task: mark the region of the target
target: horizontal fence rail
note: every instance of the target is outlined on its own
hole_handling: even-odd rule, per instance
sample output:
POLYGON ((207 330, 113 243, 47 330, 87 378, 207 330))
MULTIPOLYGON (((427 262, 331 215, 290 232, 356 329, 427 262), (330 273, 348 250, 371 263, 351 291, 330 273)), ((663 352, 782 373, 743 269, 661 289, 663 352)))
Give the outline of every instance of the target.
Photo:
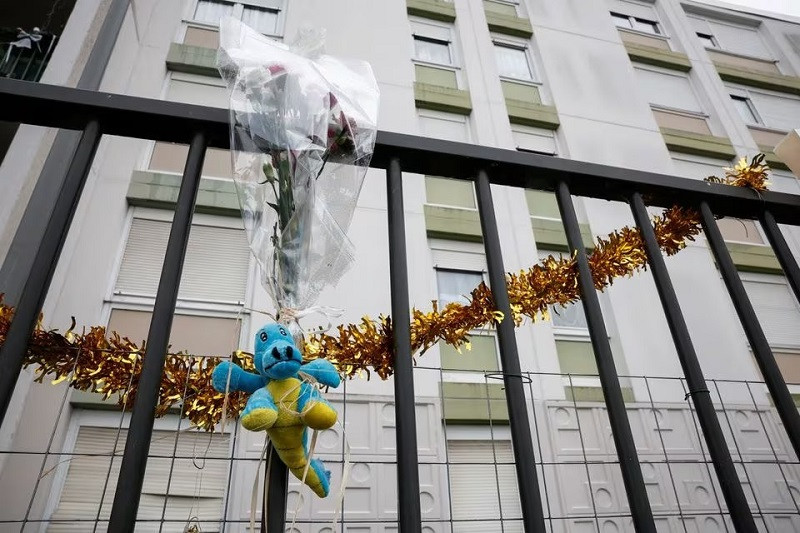
MULTIPOLYGON (((644 205, 699 207, 710 243, 794 450, 800 451, 800 418, 716 226, 715 215, 761 219, 795 290, 799 287, 797 264, 779 230, 778 223, 800 225, 800 196, 748 190, 648 172, 388 132, 380 132, 371 166, 386 170, 392 309, 394 319, 395 403, 399 513, 398 524, 402 533, 421 531, 420 488, 412 359, 410 347, 408 276, 402 184, 403 173, 419 173, 474 181, 490 280, 498 308, 506 317, 497 328, 503 377, 523 526, 527 533, 545 531, 545 516, 539 482, 537 465, 544 467, 541 446, 535 453, 525 389, 526 378, 520 364, 505 281, 498 224, 495 216, 491 184, 555 191, 571 251, 577 259, 580 288, 606 406, 632 521, 638 531, 655 531, 654 514, 650 504, 622 392, 573 203, 574 195, 629 202, 645 243, 659 293, 698 416, 732 521, 739 531, 755 531, 754 518, 747 503, 654 234, 644 205)), ((84 146, 73 159, 67 193, 57 205, 19 303, 17 312, 0 355, 0 418, 5 416, 27 348, 27 341, 45 297, 99 141, 103 134, 191 144, 160 278, 141 375, 110 519, 111 530, 133 532, 153 428, 159 378, 164 360, 206 147, 229 148, 229 112, 223 109, 0 79, 0 120, 84 131, 84 146)), ((286 501, 286 470, 272 470, 269 503, 269 518, 263 528, 270 533, 283 532, 286 501)))
MULTIPOLYGON (((470 179, 484 169, 491 172, 491 184, 554 191, 560 180, 566 181, 573 195, 626 202, 631 192, 640 192, 651 206, 698 205, 702 201, 707 201, 715 214, 752 218, 767 207, 778 223, 800 225, 800 196, 769 191, 760 194, 737 187, 727 187, 675 176, 558 158, 550 156, 380 131, 371 164, 375 168, 388 169, 392 158, 400 159, 405 173, 419 173, 465 179, 470 179)), ((199 127, 204 131, 210 147, 229 148, 229 111, 222 109, 114 94, 79 90, 64 87, 0 79, 0 97, 3 101, 2 120, 42 126, 83 130, 92 116, 102 123, 105 134, 189 144, 199 127)))

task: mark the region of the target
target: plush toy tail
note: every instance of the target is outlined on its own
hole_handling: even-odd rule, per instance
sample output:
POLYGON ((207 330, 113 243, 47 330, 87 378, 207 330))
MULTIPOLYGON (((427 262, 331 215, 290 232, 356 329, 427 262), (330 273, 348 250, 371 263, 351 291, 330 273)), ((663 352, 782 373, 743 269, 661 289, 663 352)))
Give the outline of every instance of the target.
MULTIPOLYGON (((325 469, 324 465, 320 459, 312 459, 309 469, 306 476, 305 484, 309 486, 318 496, 324 498, 329 494, 330 486, 330 480, 331 472, 325 469)), ((291 471, 298 479, 302 479, 304 468, 292 468, 291 471)))

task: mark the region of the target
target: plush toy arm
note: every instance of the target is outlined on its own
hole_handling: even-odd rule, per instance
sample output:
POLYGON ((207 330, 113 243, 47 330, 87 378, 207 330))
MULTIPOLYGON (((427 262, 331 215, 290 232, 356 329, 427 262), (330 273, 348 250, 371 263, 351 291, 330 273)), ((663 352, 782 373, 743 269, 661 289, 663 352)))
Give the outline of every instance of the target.
POLYGON ((335 367, 328 361, 324 359, 317 359, 301 366, 299 370, 310 375, 321 384, 330 387, 337 388, 341 381, 340 376, 335 367))
POLYGON ((226 390, 233 391, 243 391, 251 394, 264 386, 267 381, 261 376, 247 372, 237 365, 229 361, 221 361, 214 369, 212 375, 212 384, 215 390, 219 392, 225 392, 229 374, 230 374, 230 383, 226 390))

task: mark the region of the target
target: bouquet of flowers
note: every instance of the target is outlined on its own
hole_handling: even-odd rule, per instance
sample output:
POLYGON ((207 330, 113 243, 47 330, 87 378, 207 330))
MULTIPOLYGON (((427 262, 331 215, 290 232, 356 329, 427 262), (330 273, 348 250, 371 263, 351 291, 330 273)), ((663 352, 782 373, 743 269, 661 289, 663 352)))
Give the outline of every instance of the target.
POLYGON ((305 31, 293 48, 259 34, 232 17, 222 21, 218 67, 230 90, 231 143, 235 176, 245 227, 252 251, 260 266, 263 284, 274 300, 279 313, 297 313, 311 306, 325 286, 335 284, 353 262, 353 248, 346 235, 375 143, 379 89, 367 62, 344 60, 321 54, 322 32, 305 31))

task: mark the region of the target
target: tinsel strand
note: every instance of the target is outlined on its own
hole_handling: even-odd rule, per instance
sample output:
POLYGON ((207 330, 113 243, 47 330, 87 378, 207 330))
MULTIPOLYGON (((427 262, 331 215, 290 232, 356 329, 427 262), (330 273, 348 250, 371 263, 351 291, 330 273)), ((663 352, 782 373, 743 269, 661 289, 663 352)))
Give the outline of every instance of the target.
MULTIPOLYGON (((36 366, 37 382, 50 375, 54 384, 65 380, 75 389, 97 393, 132 405, 138 386, 137 376, 146 347, 97 325, 80 334, 73 333, 74 326, 63 334, 42 328, 40 320, 29 342, 24 366, 36 366)), ((305 355, 308 359, 325 358, 332 362, 344 376, 351 377, 375 371, 383 380, 392 375, 392 325, 390 316, 379 315, 377 321, 365 316, 358 324, 339 325, 335 334, 320 333, 309 335, 305 342, 305 355)), ((157 409, 159 417, 175 406, 196 426, 211 430, 221 418, 225 394, 213 390, 210 375, 221 357, 199 357, 178 351, 167 354, 157 409)), ((563 306, 580 299, 575 258, 549 256, 529 269, 507 274, 507 285, 514 321, 518 326, 526 317, 533 320, 547 317, 550 306, 563 306)), ((442 340, 456 348, 469 347, 470 331, 496 324, 505 317, 496 309, 490 289, 482 283, 471 292, 470 304, 450 303, 441 308, 433 300, 430 312, 412 308, 411 339, 413 352, 423 352, 442 340)), ((602 291, 617 278, 629 276, 646 268, 647 261, 639 229, 625 227, 603 238, 598 237, 589 259, 595 287, 602 291)), ((696 210, 673 206, 652 220, 660 248, 668 255, 678 253, 701 232, 700 217, 696 210)), ((758 192, 766 190, 768 169, 759 154, 750 163, 743 159, 722 178, 709 177, 708 181, 752 189, 758 192)), ((3 304, 0 294, 0 346, 4 341, 13 316, 13 308, 3 304)), ((245 404, 246 395, 231 391, 228 404, 229 416, 237 416, 245 404)), ((245 368, 253 369, 251 355, 237 350, 230 357, 245 368)))

